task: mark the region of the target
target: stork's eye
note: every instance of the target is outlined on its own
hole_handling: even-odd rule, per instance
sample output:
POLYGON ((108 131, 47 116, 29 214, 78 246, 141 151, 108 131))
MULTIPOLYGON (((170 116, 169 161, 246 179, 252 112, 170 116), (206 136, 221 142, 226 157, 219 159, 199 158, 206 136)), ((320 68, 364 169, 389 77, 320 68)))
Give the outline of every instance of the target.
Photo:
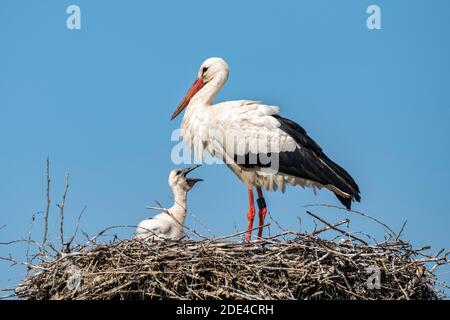
POLYGON ((176 175, 178 175, 182 172, 179 170, 178 170, 176 171, 176 175))
POLYGON ((203 75, 208 69, 208 67, 203 67, 202 71, 203 75))

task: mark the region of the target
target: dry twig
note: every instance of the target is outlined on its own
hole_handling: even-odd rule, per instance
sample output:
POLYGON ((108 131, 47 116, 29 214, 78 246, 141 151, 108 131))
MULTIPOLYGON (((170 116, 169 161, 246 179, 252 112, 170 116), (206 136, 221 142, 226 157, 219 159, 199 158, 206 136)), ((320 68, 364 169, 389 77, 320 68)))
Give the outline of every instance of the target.
POLYGON ((50 195, 50 182, 51 184, 50 175, 50 166, 49 159, 47 156, 46 163, 46 172, 47 184, 46 188, 47 204, 45 213, 45 217, 44 219, 45 221, 44 236, 42 244, 42 251, 46 250, 45 249, 45 246, 47 242, 48 238, 48 225, 50 206, 51 202, 50 195))

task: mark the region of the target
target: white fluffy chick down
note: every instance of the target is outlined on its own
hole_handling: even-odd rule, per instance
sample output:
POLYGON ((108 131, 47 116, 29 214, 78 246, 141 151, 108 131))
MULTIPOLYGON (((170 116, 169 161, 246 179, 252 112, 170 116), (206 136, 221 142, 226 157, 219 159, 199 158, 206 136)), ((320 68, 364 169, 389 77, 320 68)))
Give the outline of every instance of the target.
POLYGON ((161 209, 161 213, 153 217, 140 222, 136 230, 136 238, 150 241, 173 240, 180 240, 185 236, 184 229, 185 220, 187 212, 187 194, 197 182, 202 181, 202 179, 191 178, 187 177, 188 173, 199 167, 198 165, 184 169, 175 169, 170 172, 168 181, 169 185, 172 189, 174 198, 174 202, 173 206, 167 209, 161 209))

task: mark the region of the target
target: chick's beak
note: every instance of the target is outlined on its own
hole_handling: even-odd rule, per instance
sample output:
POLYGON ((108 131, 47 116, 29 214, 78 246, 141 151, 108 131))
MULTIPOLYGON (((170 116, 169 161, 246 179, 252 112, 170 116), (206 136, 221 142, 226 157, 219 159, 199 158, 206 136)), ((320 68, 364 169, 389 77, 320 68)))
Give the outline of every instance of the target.
MULTIPOLYGON (((186 180, 189 186, 191 187, 195 185, 196 183, 200 181, 204 181, 203 179, 195 178, 186 178, 186 180)), ((182 170, 182 174, 186 177, 188 173, 189 173, 199 167, 200 167, 200 165, 196 165, 182 170)))
POLYGON ((191 178, 187 178, 186 180, 189 186, 192 187, 198 182, 203 181, 204 181, 203 179, 191 178))

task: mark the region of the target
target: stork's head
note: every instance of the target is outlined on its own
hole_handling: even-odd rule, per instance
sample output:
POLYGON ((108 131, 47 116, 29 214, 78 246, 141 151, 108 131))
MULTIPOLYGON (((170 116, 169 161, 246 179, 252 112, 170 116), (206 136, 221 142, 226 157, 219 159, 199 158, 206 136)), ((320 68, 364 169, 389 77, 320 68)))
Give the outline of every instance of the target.
POLYGON ((205 60, 200 67, 197 75, 197 79, 201 79, 201 81, 205 84, 220 76, 226 81, 229 72, 229 68, 226 62, 221 58, 216 57, 212 57, 205 60))
POLYGON ((187 177, 188 173, 189 173, 200 166, 201 165, 198 165, 184 169, 176 169, 171 171, 169 177, 168 181, 170 186, 174 189, 175 189, 187 192, 188 191, 198 182, 204 180, 195 178, 189 178, 187 177))
POLYGON ((221 58, 213 57, 205 60, 200 67, 197 76, 197 78, 173 114, 171 120, 177 117, 189 104, 191 100, 205 85, 210 84, 213 86, 212 91, 210 93, 209 99, 213 99, 214 97, 223 85, 228 78, 229 70, 227 63, 221 58))

